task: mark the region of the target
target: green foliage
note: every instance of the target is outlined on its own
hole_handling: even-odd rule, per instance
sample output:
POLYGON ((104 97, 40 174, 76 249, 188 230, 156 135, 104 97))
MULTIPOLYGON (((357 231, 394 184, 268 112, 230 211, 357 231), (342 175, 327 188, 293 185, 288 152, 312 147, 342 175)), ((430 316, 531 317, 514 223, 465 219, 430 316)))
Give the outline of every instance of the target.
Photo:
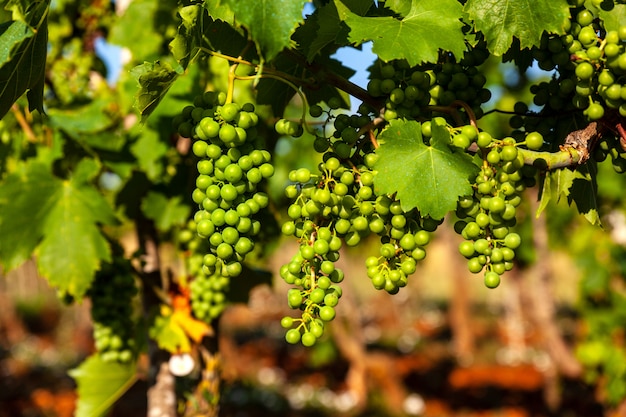
POLYGON ((104 362, 99 355, 93 355, 87 359, 78 367, 70 371, 70 375, 77 381, 78 389, 78 398, 76 412, 76 417, 96 417, 105 416, 109 410, 113 405, 130 387, 135 382, 137 377, 134 363, 127 364, 104 362))
POLYGON ((236 23, 246 28, 256 45, 260 56, 266 61, 273 59, 280 51, 292 44, 291 36, 299 24, 303 22, 302 11, 305 0, 223 0, 221 7, 228 6, 234 13, 236 23))
POLYGON ((110 260, 110 250, 107 242, 99 228, 100 224, 113 224, 116 218, 109 205, 90 183, 99 167, 91 160, 86 159, 77 168, 70 179, 63 181, 53 176, 48 168, 36 162, 25 164, 24 169, 7 177, 0 189, 2 200, 2 210, 0 210, 0 232, 5 236, 15 236, 16 240, 4 240, 0 250, 5 267, 11 269, 16 267, 29 257, 35 251, 38 256, 38 264, 40 273, 62 292, 80 299, 89 287, 94 273, 99 267, 101 260, 110 260))
POLYGON ((0 119, 8 112, 11 106, 24 92, 28 91, 29 108, 43 112, 44 72, 45 68, 47 41, 47 25, 48 1, 44 0, 32 1, 25 1, 11 2, 5 7, 13 12, 13 20, 0 24, 0 86, 0 119))
POLYGON ((528 48, 539 44, 543 32, 562 34, 568 21, 569 15, 569 6, 567 0, 536 0, 516 1, 470 0, 465 4, 465 10, 474 22, 476 30, 481 31, 485 36, 490 51, 495 55, 503 55, 512 45, 514 38, 519 41, 520 48, 528 48))
POLYGON ((140 113, 144 122, 150 114, 151 114, 166 94, 180 74, 175 70, 166 62, 155 61, 154 63, 146 62, 134 68, 132 71, 133 76, 137 79, 140 87, 137 95, 136 106, 140 113))
POLYGON ((338 0, 334 0, 340 17, 350 28, 349 40, 357 45, 369 40, 374 41, 373 50, 382 60, 387 61, 395 59, 406 59, 411 66, 426 62, 435 62, 440 50, 449 51, 460 57, 465 49, 465 38, 461 30, 462 24, 457 17, 461 15, 461 6, 456 0, 431 0, 423 1, 413 0, 409 11, 401 20, 391 16, 383 17, 362 17, 352 12, 338 0), (420 48, 414 48, 415 39, 420 39, 420 48), (377 27, 376 32, 372 32, 372 27, 377 27))
POLYGON ((379 158, 375 166, 378 173, 375 179, 375 184, 379 192, 396 195, 402 204, 402 208, 406 211, 416 208, 424 215, 429 215, 434 218, 441 219, 450 211, 455 210, 458 197, 472 193, 469 178, 477 173, 478 168, 465 153, 453 151, 450 147, 450 135, 446 127, 433 122, 431 144, 424 144, 420 123, 413 121, 392 120, 386 130, 381 133, 382 143, 376 152, 379 158))
MULTIPOLYGON (((13 0, 0 2, 12 17, 0 25, 0 261, 7 271, 34 257, 40 273, 66 298, 91 297, 109 332, 130 335, 132 325, 105 314, 113 292, 107 279, 129 290, 117 300, 130 305, 138 275, 149 342, 170 353, 193 351, 229 303, 245 302, 253 285, 270 282, 269 272, 257 269, 276 239, 278 219, 287 218, 279 229, 299 242, 297 252, 279 273, 290 287, 286 303, 301 316, 282 318, 286 342, 313 346, 338 314, 344 275, 335 265, 341 248, 379 241, 376 254, 366 258, 367 285, 395 294, 406 286, 443 219, 452 218, 455 230, 464 238, 458 250, 472 273, 484 272, 485 287, 494 288, 506 280, 505 272, 535 259, 529 255, 515 261, 516 252, 532 253, 526 189, 539 184, 538 215, 551 215, 553 236, 574 253, 586 272, 580 288, 580 310, 586 326, 578 351, 590 383, 604 377, 607 402, 618 403, 626 393, 624 357, 619 330, 625 325, 623 283, 614 282, 624 274, 623 252, 605 233, 564 242, 574 216, 557 211, 575 207, 593 226, 605 223, 606 214, 623 210, 621 180, 606 180, 607 170, 626 172, 625 140, 626 6, 621 1, 391 0, 384 1, 342 0, 312 2, 311 14, 303 15, 306 0, 197 0, 184 2, 135 0, 127 6, 76 0, 57 2, 13 0), (370 40, 377 59, 369 68, 370 80, 366 88, 350 83, 354 63, 334 59, 339 47, 358 48, 370 40), (102 81, 107 72, 93 48, 100 36, 123 48, 129 60, 114 86, 102 81), (155 289, 154 273, 166 272, 149 250, 160 242, 173 250, 175 270, 162 274, 173 282, 155 289), (124 260, 117 245, 131 229, 141 238, 139 250, 124 260), (525 72, 533 64, 554 74, 534 83, 525 72), (502 75, 504 62, 521 75, 516 86, 502 75), (114 256, 126 268, 117 272, 108 270, 114 256)), ((133 366, 102 362, 96 354, 74 371, 80 398, 77 415, 102 415, 133 381, 133 366)), ((131 352, 130 343, 112 342, 107 333, 95 343, 100 353, 131 352)))

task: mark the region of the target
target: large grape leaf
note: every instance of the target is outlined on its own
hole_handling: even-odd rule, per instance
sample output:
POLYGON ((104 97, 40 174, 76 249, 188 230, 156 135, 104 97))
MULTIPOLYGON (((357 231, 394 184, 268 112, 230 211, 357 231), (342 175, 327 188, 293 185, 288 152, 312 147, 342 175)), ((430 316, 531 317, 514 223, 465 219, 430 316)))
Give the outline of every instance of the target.
POLYGON ((69 371, 69 375, 76 380, 78 396, 75 417, 97 417, 104 416, 113 404, 135 383, 137 374, 134 363, 123 364, 116 362, 104 362, 99 355, 93 355, 88 358, 78 367, 69 371))
POLYGON ((94 177, 99 171, 99 165, 92 159, 83 159, 69 180, 61 181, 43 224, 44 238, 36 251, 39 273, 46 278, 52 286, 58 288, 60 292, 69 294, 80 300, 90 286, 95 273, 100 267, 101 261, 110 261, 111 255, 110 247, 99 227, 100 223, 110 225, 116 222, 115 214, 109 204, 91 183, 94 177))
POLYGON ((496 55, 502 55, 511 47, 514 37, 520 40, 520 48, 529 48, 540 43, 541 36, 543 32, 563 34, 566 23, 570 16, 569 7, 567 0, 468 0, 464 7, 465 11, 469 13, 470 19, 474 21, 475 30, 482 32, 485 36, 489 50, 496 55))
POLYGON ((235 21, 244 26, 257 46, 259 53, 266 61, 273 59, 280 51, 292 44, 291 36, 299 24, 303 23, 303 8, 307 0, 222 0, 222 3, 230 7, 235 16, 235 21))
POLYGON ((425 62, 436 62, 440 48, 451 52, 461 57, 466 48, 464 35, 462 31, 463 23, 459 20, 462 16, 462 6, 455 0, 412 0, 410 10, 402 20, 391 16, 383 17, 362 17, 352 12, 339 0, 334 0, 340 17, 350 28, 349 39, 357 44, 367 41, 373 41, 373 52, 384 61, 395 59, 406 59, 410 65, 415 65, 425 62))
POLYGON ((45 66, 47 51, 47 25, 48 1, 36 0, 38 1, 22 2, 16 1, 11 4, 14 20, 0 24, 0 120, 8 112, 12 105, 24 92, 28 91, 29 109, 43 113, 43 101, 45 66))
POLYGON ((16 267, 35 253, 37 257, 39 272, 58 290, 80 299, 88 288, 101 261, 110 259, 110 247, 99 229, 98 224, 114 224, 115 215, 107 202, 90 183, 99 168, 94 160, 85 158, 76 168, 71 178, 63 180, 52 175, 48 166, 36 161, 25 164, 21 169, 8 176, 0 186, 0 260, 7 270, 16 267))
POLYGON ((60 191, 62 184, 60 180, 52 175, 48 166, 41 163, 31 163, 21 166, 19 170, 7 176, 0 187, 0 261, 6 270, 14 269, 30 257, 44 235, 44 226, 46 219, 55 203, 56 195, 60 191))
POLYGON ((415 121, 391 120, 390 125, 379 135, 380 145, 376 152, 379 157, 375 167, 378 172, 375 178, 376 193, 396 194, 405 212, 416 207, 424 216, 428 215, 439 220, 456 208, 458 197, 473 193, 469 179, 477 174, 479 168, 473 163, 470 156, 463 152, 453 152, 449 145, 451 138, 446 127, 433 123, 430 145, 423 143, 420 123, 415 121))

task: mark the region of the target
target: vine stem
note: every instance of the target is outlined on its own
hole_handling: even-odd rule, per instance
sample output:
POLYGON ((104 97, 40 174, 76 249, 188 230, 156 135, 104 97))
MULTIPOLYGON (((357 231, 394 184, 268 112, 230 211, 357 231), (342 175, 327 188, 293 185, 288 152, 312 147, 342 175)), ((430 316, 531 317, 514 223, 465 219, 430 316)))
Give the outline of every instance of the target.
POLYGON ((471 108, 468 104, 460 100, 455 100, 447 106, 427 106, 426 108, 430 110, 450 114, 454 117, 455 121, 459 126, 464 124, 457 109, 461 107, 465 110, 468 117, 471 125, 478 130, 478 128, 475 114, 471 108))
POLYGON ((15 102, 11 107, 11 111, 12 111, 16 120, 22 129, 27 138, 29 142, 33 143, 37 142, 37 138, 34 132, 24 116, 15 102))
MULTIPOLYGON (((284 83, 293 89, 300 97, 303 103, 302 110, 302 124, 308 129, 308 123, 306 123, 306 114, 308 107, 309 109, 308 101, 305 94, 293 83, 286 79, 281 76, 274 74, 262 73, 264 74, 259 73, 259 74, 252 76, 234 76, 239 80, 254 80, 260 78, 264 78, 275 79, 284 83)), ((309 131, 310 134, 314 132, 309 131)))

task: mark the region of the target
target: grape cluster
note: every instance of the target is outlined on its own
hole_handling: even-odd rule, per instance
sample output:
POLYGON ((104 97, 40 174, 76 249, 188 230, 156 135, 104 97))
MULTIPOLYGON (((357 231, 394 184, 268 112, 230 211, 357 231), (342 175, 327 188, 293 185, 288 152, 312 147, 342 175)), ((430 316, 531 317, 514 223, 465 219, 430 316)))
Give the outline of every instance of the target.
POLYGON ((387 62, 377 61, 370 69, 370 80, 367 87, 369 93, 374 97, 385 97, 384 119, 388 120, 399 118, 415 119, 429 116, 428 106, 447 106, 457 100, 467 103, 480 118, 482 114, 481 104, 487 101, 492 97, 490 91, 484 87, 486 80, 485 76, 478 71, 477 66, 483 63, 488 56, 484 42, 479 42, 477 46, 467 51, 457 63, 453 55, 448 55, 437 64, 432 66, 428 64, 411 67, 405 61, 399 60, 387 62))
POLYGON ((623 82, 626 71, 626 25, 619 26, 616 30, 606 30, 602 20, 598 19, 598 9, 593 6, 586 7, 583 3, 577 5, 572 11, 572 18, 566 29, 568 33, 560 36, 543 34, 541 45, 533 50, 533 56, 538 62, 540 67, 547 70, 558 69, 558 75, 550 83, 544 82, 533 90, 535 104, 542 106, 546 104, 556 110, 569 110, 573 108, 583 110, 585 116, 591 121, 601 119, 607 111, 617 111, 622 117, 626 117, 626 87, 623 82))
POLYGON ((96 275, 95 279, 87 294, 91 301, 91 313, 94 326, 93 334, 95 342, 95 347, 102 360, 109 362, 119 361, 117 362, 128 363, 133 359, 135 352, 135 322, 133 318, 133 300, 137 293, 136 283, 129 262, 121 258, 115 258, 113 263, 103 265, 101 269, 96 275))
MULTIPOLYGON (((422 216, 416 209, 405 212, 396 198, 386 195, 376 195, 374 188, 376 154, 374 150, 375 145, 371 138, 371 111, 367 105, 361 105, 356 115, 339 114, 335 116, 328 112, 328 121, 332 120, 333 134, 328 137, 319 134, 315 141, 315 149, 325 153, 316 173, 305 168, 295 169, 288 174, 291 184, 286 187, 286 195, 292 202, 287 211, 289 219, 282 226, 283 234, 296 237, 300 244, 299 249, 290 262, 281 268, 281 277, 288 283, 301 288, 291 288, 288 298, 290 307, 302 310, 302 317, 297 319, 286 317, 281 324, 288 329, 286 339, 291 343, 301 342, 305 345, 311 345, 323 334, 323 323, 335 317, 334 307, 341 295, 340 283, 345 275, 334 264, 339 258, 339 251, 342 245, 355 246, 373 234, 380 236, 380 256, 369 257, 366 262, 368 274, 375 288, 395 293, 407 284, 407 276, 415 272, 417 262, 426 256, 424 248, 430 241, 430 232, 435 230, 441 221, 422 216)), ((315 104, 309 111, 312 116, 319 117, 324 112, 315 104)))
MULTIPOLYGON (((197 271, 199 256, 191 258, 190 272, 199 280, 192 287, 192 298, 200 308, 193 308, 199 317, 214 318, 223 308, 223 289, 228 288, 228 278, 239 276, 243 270, 242 263, 255 246, 254 239, 261 229, 261 222, 254 217, 269 205, 269 197, 261 188, 261 183, 274 174, 270 152, 261 149, 256 128, 258 117, 253 104, 226 103, 226 94, 209 91, 194 100, 194 105, 186 107, 176 121, 180 135, 195 139, 191 150, 199 159, 197 163, 198 174, 192 198, 198 207, 191 224, 198 236, 209 244, 202 254, 201 271, 197 271)), ((186 242, 194 242, 187 232, 186 242)), ((194 249, 198 249, 199 243, 192 243, 194 249)))
POLYGON ((516 147, 523 144, 530 148, 540 148, 544 139, 536 132, 529 134, 525 142, 519 144, 511 137, 495 141, 488 132, 479 132, 475 140, 480 150, 483 161, 480 171, 474 181, 474 191, 472 195, 459 198, 456 214, 459 219, 455 224, 455 231, 465 239, 459 246, 460 253, 468 259, 468 268, 471 273, 478 273, 485 270, 484 282, 487 287, 494 288, 499 285, 501 275, 506 271, 512 269, 516 249, 521 244, 520 236, 512 230, 516 223, 516 209, 521 202, 520 194, 533 179, 531 169, 524 166, 523 156, 516 147))

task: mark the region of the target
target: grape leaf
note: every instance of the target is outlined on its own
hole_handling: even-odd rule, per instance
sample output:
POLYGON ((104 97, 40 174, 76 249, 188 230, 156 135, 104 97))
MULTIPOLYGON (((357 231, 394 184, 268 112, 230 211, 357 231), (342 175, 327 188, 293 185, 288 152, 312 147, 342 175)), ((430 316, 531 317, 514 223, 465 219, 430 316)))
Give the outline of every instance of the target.
POLYGON ((469 178, 475 176, 479 169, 472 161, 470 156, 463 152, 453 152, 449 146, 450 134, 446 127, 433 122, 430 146, 423 142, 420 123, 415 121, 391 120, 389 126, 379 135, 380 145, 376 152, 379 158, 374 168, 378 171, 374 182, 377 194, 396 194, 405 212, 416 207, 423 216, 429 215, 439 220, 456 208, 458 197, 473 193, 469 178))
POLYGON ((93 159, 85 158, 79 163, 70 179, 66 181, 57 180, 59 184, 42 225, 44 237, 36 251, 38 268, 41 275, 47 278, 48 282, 62 293, 67 293, 78 299, 82 297, 91 284, 95 271, 99 269, 102 260, 110 261, 111 255, 110 246, 97 225, 102 224, 112 225, 116 222, 115 214, 109 204, 99 192, 90 182, 99 171, 99 164, 93 159))
POLYGON ((244 49, 247 43, 247 39, 232 26, 228 23, 221 20, 214 20, 206 10, 197 5, 192 5, 181 8, 179 12, 182 22, 175 37, 170 43, 170 48, 174 56, 183 68, 187 68, 189 64, 198 54, 201 47, 207 47, 214 51, 219 51, 227 55, 238 56, 244 49))
POLYGON ((155 182, 159 182, 165 169, 165 163, 163 159, 167 152, 168 148, 157 131, 146 126, 143 126, 138 139, 131 145, 130 150, 132 154, 136 157, 139 167, 146 174, 149 179, 155 182))
POLYGON ((16 20, 4 23, 0 27, 0 120, 7 113, 15 101, 21 97, 24 92, 28 91, 29 109, 44 113, 43 104, 45 65, 47 53, 47 24, 48 2, 39 0, 23 4, 13 4, 13 15, 16 20))
MULTIPOLYGON (((307 58, 310 62, 325 46, 334 43, 341 45, 346 45, 349 43, 347 39, 348 28, 342 21, 339 16, 337 8, 334 2, 329 2, 318 9, 314 15, 307 20, 305 24, 310 24, 309 20, 314 20, 317 27, 313 38, 307 52, 307 58)), ((364 16, 371 7, 372 3, 359 0, 355 2, 354 0, 350 1, 345 0, 343 4, 347 6, 350 10, 360 16, 364 16)))
MULTIPOLYGON (((312 76, 318 75, 322 79, 323 70, 331 72, 337 76, 349 79, 355 72, 351 69, 345 66, 339 61, 328 57, 324 58, 320 56, 312 66, 308 66, 298 62, 285 54, 279 54, 274 63, 274 68, 282 72, 296 76, 302 77, 303 71, 310 71, 312 76)), ((283 82, 273 79, 266 78, 260 80, 257 89, 257 102, 260 104, 271 104, 274 114, 282 114, 288 103, 295 94, 294 90, 283 82)), ((307 85, 303 86, 303 90, 308 100, 309 104, 318 103, 326 100, 330 97, 336 96, 341 97, 341 91, 328 82, 319 82, 313 85, 307 85)))
POLYGON ((299 24, 303 22, 302 9, 307 0, 223 0, 222 4, 229 6, 235 14, 235 21, 244 26, 249 32, 251 38, 256 44, 260 55, 267 61, 271 60, 282 50, 292 44, 291 36, 299 24))
POLYGON ((66 109, 61 109, 55 108, 48 111, 50 124, 67 133, 72 139, 80 141, 86 136, 107 130, 115 126, 117 122, 112 118, 110 110, 111 106, 115 104, 110 100, 106 99, 96 99, 83 106, 66 109))
POLYGON ((613 30, 618 30, 620 26, 626 25, 626 4, 615 4, 611 10, 607 11, 601 8, 597 8, 597 13, 593 13, 601 19, 602 19, 604 28, 607 32, 613 30))
POLYGON ((463 8, 474 22, 475 29, 483 33, 486 39, 489 50, 495 55, 502 56, 510 47, 515 36, 520 42, 520 49, 529 48, 540 43, 541 36, 543 32, 563 34, 567 22, 570 16, 568 1, 566 0, 468 0, 463 8))
POLYGON ((392 10, 402 16, 406 16, 410 11, 411 3, 404 0, 388 0, 384 2, 384 7, 388 8, 392 10))
POLYGON ((88 288, 102 260, 110 260, 110 247, 98 228, 97 224, 114 224, 115 218, 114 213, 106 201, 89 182, 98 171, 98 165, 93 159, 85 158, 77 167, 72 178, 64 181, 52 175, 49 167, 39 162, 30 162, 14 173, 8 176, 0 187, 0 236, 0 260, 7 269, 13 269, 32 256, 34 252, 38 254, 38 270, 50 283, 61 291, 80 299, 88 288))
POLYGON ((598 213, 597 190, 596 175, 597 177, 597 168, 594 162, 589 161, 585 164, 577 167, 569 194, 568 199, 569 203, 575 202, 578 210, 592 225, 601 225, 600 217, 598 213))
POLYGON ((223 4, 219 4, 221 0, 205 0, 204 5, 205 8, 213 19, 220 20, 230 25, 234 25, 234 14, 232 10, 227 6, 223 4))
POLYGON ((69 375, 76 380, 78 396, 75 417, 97 417, 104 416, 109 409, 136 381, 135 363, 124 364, 116 362, 104 362, 97 354, 91 356, 81 363, 80 366, 69 371, 69 375))
POLYGON ((401 20, 391 16, 383 17, 361 17, 352 12, 339 0, 334 0, 340 17, 350 28, 349 40, 357 44, 367 41, 373 41, 373 52, 385 61, 396 59, 406 59, 410 65, 414 66, 423 62, 437 62, 439 50, 443 49, 461 57, 466 48, 464 35, 462 31, 463 23, 459 20, 462 16, 462 6, 455 0, 413 0, 408 14, 401 20))
POLYGON ((156 61, 154 63, 146 62, 132 69, 131 73, 137 80, 140 87, 137 93, 135 105, 139 111, 142 117, 142 123, 146 120, 163 98, 176 80, 179 74, 169 64, 156 61))
POLYGON ((44 235, 44 224, 52 206, 54 206, 56 194, 60 191, 62 185, 60 180, 52 175, 47 165, 33 162, 23 165, 15 172, 7 176, 0 186, 0 246, 0 261, 7 270, 12 270, 31 257, 35 249, 44 235))
POLYGON ((172 226, 185 223, 189 215, 190 207, 182 202, 182 196, 171 197, 151 190, 142 201, 141 206, 143 212, 147 218, 153 220, 158 230, 162 231, 166 231, 170 230, 172 226))

